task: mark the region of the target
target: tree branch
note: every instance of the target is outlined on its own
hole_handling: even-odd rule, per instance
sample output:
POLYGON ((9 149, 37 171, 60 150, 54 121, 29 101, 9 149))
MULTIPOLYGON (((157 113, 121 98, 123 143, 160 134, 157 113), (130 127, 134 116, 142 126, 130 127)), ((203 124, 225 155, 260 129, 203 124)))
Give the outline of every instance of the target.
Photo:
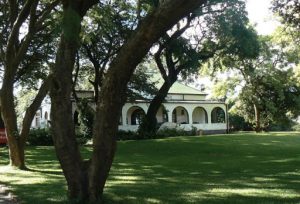
POLYGON ((43 83, 40 88, 36 96, 31 104, 27 109, 23 120, 21 133, 20 135, 20 139, 23 144, 26 142, 27 138, 33 118, 35 115, 42 102, 50 89, 50 87, 52 79, 52 75, 48 75, 48 76, 43 83))
POLYGON ((14 56, 14 50, 16 43, 18 40, 20 28, 30 14, 31 7, 35 1, 36 0, 27 0, 25 4, 19 14, 12 28, 11 33, 8 40, 7 47, 7 53, 6 51, 7 58, 9 58, 12 60, 14 56))
POLYGON ((60 3, 60 0, 55 0, 55 1, 48 5, 46 7, 41 13, 39 16, 35 26, 38 31, 43 29, 43 23, 49 15, 54 8, 60 3))

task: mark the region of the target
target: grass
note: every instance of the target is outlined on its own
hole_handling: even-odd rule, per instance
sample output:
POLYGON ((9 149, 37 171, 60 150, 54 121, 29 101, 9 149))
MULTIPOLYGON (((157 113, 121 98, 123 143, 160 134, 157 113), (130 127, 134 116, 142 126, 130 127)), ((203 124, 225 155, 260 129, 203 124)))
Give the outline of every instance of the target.
MULTIPOLYGON (((248 134, 226 135, 195 137, 180 137, 156 140, 119 142, 117 154, 105 190, 105 197, 106 203, 206 203, 285 203, 300 203, 300 133, 288 133, 248 134)), ((50 147, 28 147, 27 154, 27 163, 31 171, 23 171, 13 170, 7 167, 7 149, 2 147, 0 151, 0 182, 10 186, 13 192, 25 203, 66 203, 66 185, 62 174, 54 155, 54 150, 50 147)), ((90 149, 84 147, 83 152, 86 157, 90 153, 90 149)))

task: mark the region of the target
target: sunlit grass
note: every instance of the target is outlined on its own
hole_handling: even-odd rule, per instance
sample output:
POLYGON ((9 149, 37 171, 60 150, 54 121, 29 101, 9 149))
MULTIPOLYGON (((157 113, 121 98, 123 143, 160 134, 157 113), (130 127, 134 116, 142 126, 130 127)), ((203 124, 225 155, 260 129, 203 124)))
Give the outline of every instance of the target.
MULTIPOLYGON (((195 137, 180 137, 155 140, 119 142, 117 153, 105 191, 105 199, 107 203, 223 203, 300 203, 300 134, 288 132, 284 133, 265 133, 259 134, 245 133, 234 135, 226 135, 195 137)), ((30 171, 20 171, 7 167, 7 148, 0 147, 0 182, 11 186, 11 190, 25 203, 66 203, 66 184, 54 154, 54 149, 50 147, 28 147, 27 154, 27 161, 30 171)), ((83 153, 87 156, 90 152, 90 148, 84 148, 83 153)))

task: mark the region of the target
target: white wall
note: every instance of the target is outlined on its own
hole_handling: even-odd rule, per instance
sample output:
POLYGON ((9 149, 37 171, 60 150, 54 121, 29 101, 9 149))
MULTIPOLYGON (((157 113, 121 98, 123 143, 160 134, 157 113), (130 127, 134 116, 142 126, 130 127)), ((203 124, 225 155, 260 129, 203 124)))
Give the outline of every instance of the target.
MULTIPOLYGON (((191 129, 192 126, 198 129, 207 130, 226 130, 227 126, 226 123, 211 123, 211 113, 214 108, 219 107, 223 109, 225 113, 225 122, 227 119, 226 110, 226 106, 224 103, 214 102, 208 102, 202 101, 200 102, 177 102, 163 103, 168 115, 168 121, 172 123, 172 113, 176 108, 177 118, 177 123, 179 124, 183 122, 189 122, 189 124, 183 124, 179 125, 187 129, 191 129), (207 117, 208 123, 205 124, 205 114, 203 110, 198 110, 199 107, 203 108, 207 113, 207 117), (201 123, 197 124, 193 124, 193 111, 194 113, 194 120, 201 121, 201 123), (182 116, 181 112, 183 108, 186 110, 182 116), (201 114, 199 115, 195 113, 201 114), (187 119, 188 116, 188 121, 187 119)), ((135 131, 138 129, 138 125, 127 125, 126 122, 129 118, 128 113, 131 107, 137 106, 143 109, 146 113, 150 104, 145 102, 138 103, 127 103, 123 106, 122 111, 122 125, 120 125, 118 129, 135 131)), ((162 121, 162 109, 158 113, 158 122, 162 121)))

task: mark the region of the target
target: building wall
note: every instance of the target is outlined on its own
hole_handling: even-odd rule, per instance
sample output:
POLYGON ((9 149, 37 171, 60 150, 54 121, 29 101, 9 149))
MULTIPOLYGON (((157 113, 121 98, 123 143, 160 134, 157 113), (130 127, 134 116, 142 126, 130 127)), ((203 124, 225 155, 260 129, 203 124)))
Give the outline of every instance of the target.
MULTIPOLYGON (((166 110, 168 115, 168 122, 173 122, 174 118, 172 114, 175 109, 177 116, 177 122, 179 126, 186 130, 191 130, 192 127, 196 127, 199 130, 203 130, 209 132, 215 131, 222 132, 226 132, 227 126, 227 120, 226 105, 223 103, 205 101, 199 102, 194 101, 186 102, 179 101, 177 102, 162 103, 166 110), (214 108, 218 108, 217 107, 221 108, 225 113, 225 123, 211 123, 211 114, 214 108), (183 113, 182 110, 186 110, 183 113), (207 113, 205 115, 204 111, 207 113)), ((119 126, 119 129, 127 131, 135 131, 138 129, 138 125, 131 125, 126 122, 130 120, 130 108, 135 107, 140 107, 146 113, 150 104, 143 102, 139 103, 127 103, 123 106, 122 111, 122 122, 119 126)), ((158 122, 162 122, 162 110, 158 112, 158 122)))
MULTIPOLYGON (((162 104, 162 106, 159 110, 157 116, 158 123, 169 122, 174 122, 174 118, 173 111, 176 112, 177 118, 176 122, 178 126, 186 130, 191 130, 192 127, 196 127, 198 130, 202 130, 208 133, 222 133, 226 132, 227 126, 227 119, 226 106, 224 103, 212 101, 171 101, 162 104), (218 107, 221 108, 225 113, 225 123, 211 123, 211 114, 213 109, 218 107), (167 117, 163 117, 164 109, 167 114, 167 117)), ((119 129, 127 131, 135 131, 138 129, 138 125, 131 125, 131 118, 133 111, 139 108, 143 110, 146 114, 149 107, 149 103, 142 101, 141 102, 131 103, 127 103, 123 106, 122 110, 122 114, 120 118, 120 122, 119 129)), ((46 103, 48 104, 43 105, 36 115, 32 122, 32 128, 41 128, 48 127, 49 125, 48 121, 50 121, 50 103, 46 103)), ((73 115, 77 108, 75 103, 73 103, 73 115)), ((95 108, 94 104, 90 105, 95 108)))

